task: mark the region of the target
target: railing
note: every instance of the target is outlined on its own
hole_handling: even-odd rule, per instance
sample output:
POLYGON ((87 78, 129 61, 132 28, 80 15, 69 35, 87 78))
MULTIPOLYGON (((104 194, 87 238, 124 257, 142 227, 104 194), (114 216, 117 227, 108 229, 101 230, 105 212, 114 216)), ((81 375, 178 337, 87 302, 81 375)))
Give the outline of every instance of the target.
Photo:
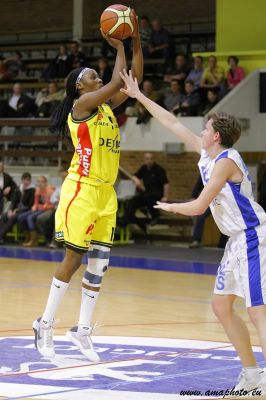
POLYGON ((34 161, 38 158, 44 161, 39 164, 47 164, 47 162, 56 160, 57 164, 57 168, 61 166, 62 161, 68 162, 71 158, 73 151, 69 149, 70 145, 66 139, 62 140, 58 138, 55 134, 49 133, 48 129, 49 125, 49 119, 43 118, 28 118, 6 119, 0 118, 0 123, 1 133, 0 138, 1 156, 4 160, 5 163, 13 163, 17 165, 20 158, 28 158, 27 165, 31 164, 31 160, 34 165, 37 165, 34 161), (43 132, 36 134, 36 128, 45 129, 47 129, 43 132), (10 128, 15 128, 13 134, 9 133, 10 128), (7 159, 11 157, 11 162, 7 159))

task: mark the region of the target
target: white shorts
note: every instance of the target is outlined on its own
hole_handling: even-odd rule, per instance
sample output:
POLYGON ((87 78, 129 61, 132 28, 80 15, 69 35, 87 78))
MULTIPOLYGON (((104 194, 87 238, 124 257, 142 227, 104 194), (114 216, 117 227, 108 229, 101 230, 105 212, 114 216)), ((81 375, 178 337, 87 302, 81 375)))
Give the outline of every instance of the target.
POLYGON ((225 249, 224 255, 219 266, 217 273, 214 290, 214 294, 225 295, 233 294, 245 298, 246 307, 251 307, 266 304, 266 223, 253 229, 248 229, 237 234, 229 239, 225 249))

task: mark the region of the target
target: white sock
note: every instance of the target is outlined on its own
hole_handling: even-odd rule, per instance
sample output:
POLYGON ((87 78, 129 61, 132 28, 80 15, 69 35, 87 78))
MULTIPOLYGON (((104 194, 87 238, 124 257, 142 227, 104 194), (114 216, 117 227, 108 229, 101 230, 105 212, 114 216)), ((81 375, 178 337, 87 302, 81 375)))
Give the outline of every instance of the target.
POLYGON ((81 301, 80 314, 79 318, 78 325, 90 326, 91 325, 92 315, 94 311, 99 294, 99 292, 93 291, 82 287, 82 296, 81 301))
POLYGON ((52 282, 49 295, 44 313, 43 312, 42 320, 49 321, 53 321, 58 307, 69 285, 70 284, 59 280, 54 277, 52 281, 52 282))
POLYGON ((244 370, 245 370, 248 377, 250 378, 257 375, 262 371, 260 367, 259 366, 256 366, 252 367, 245 367, 244 370))

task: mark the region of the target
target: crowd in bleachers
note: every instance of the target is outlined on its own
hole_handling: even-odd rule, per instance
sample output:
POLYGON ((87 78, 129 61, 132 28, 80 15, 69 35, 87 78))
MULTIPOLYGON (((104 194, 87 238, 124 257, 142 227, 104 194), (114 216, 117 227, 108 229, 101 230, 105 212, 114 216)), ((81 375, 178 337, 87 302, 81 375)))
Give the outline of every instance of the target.
MULTIPOLYGON (((50 247, 55 247, 53 236, 54 230, 54 219, 55 211, 59 201, 61 185, 56 186, 49 184, 47 176, 39 176, 33 185, 31 174, 28 172, 24 172, 21 177, 21 183, 18 185, 10 175, 4 171, 4 164, 0 161, 0 244, 4 244, 6 236, 16 224, 21 236, 24 240, 22 244, 26 247, 32 247, 38 245, 38 238, 41 233, 44 242, 50 247)), ((66 175, 66 170, 61 170, 61 177, 63 182, 66 175)))
MULTIPOLYGON (((145 60, 143 90, 146 94, 157 101, 166 108, 179 116, 192 116, 203 115, 211 109, 224 95, 238 84, 245 76, 243 69, 238 66, 238 59, 234 56, 228 57, 228 71, 224 71, 214 55, 209 57, 207 67, 203 67, 203 59, 200 55, 192 59, 190 54, 175 53, 175 45, 172 36, 166 28, 162 26, 159 20, 155 19, 151 21, 144 15, 140 20, 139 27, 142 46, 145 60)), ((41 82, 46 82, 46 86, 39 91, 25 93, 19 79, 25 75, 25 65, 23 61, 23 51, 0 57, 0 81, 4 82, 17 80, 13 87, 13 92, 7 96, 0 95, 0 117, 49 117, 64 95, 63 81, 74 68, 94 65, 105 85, 111 79, 113 58, 113 49, 104 40, 97 60, 82 50, 81 42, 73 41, 68 46, 60 45, 57 54, 43 67, 39 78, 41 82)), ((142 117, 140 107, 131 100, 117 114, 123 114, 128 106, 127 116, 138 115, 138 123, 144 123, 148 121, 148 117, 142 117)), ((131 41, 129 37, 125 42, 126 53, 129 58, 131 51, 131 41)), ((126 119, 122 118, 122 122, 126 119)))

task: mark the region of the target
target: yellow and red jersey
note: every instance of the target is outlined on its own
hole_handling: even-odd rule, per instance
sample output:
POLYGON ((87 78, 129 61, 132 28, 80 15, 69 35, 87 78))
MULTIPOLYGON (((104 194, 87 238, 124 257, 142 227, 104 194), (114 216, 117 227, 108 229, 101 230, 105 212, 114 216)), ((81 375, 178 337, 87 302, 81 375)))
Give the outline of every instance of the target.
POLYGON ((71 137, 75 150, 68 172, 68 178, 76 181, 99 184, 103 182, 114 184, 116 180, 119 166, 120 148, 120 131, 115 117, 109 105, 103 104, 97 108, 96 112, 86 119, 82 120, 75 120, 70 112, 68 119, 68 124, 71 137))

